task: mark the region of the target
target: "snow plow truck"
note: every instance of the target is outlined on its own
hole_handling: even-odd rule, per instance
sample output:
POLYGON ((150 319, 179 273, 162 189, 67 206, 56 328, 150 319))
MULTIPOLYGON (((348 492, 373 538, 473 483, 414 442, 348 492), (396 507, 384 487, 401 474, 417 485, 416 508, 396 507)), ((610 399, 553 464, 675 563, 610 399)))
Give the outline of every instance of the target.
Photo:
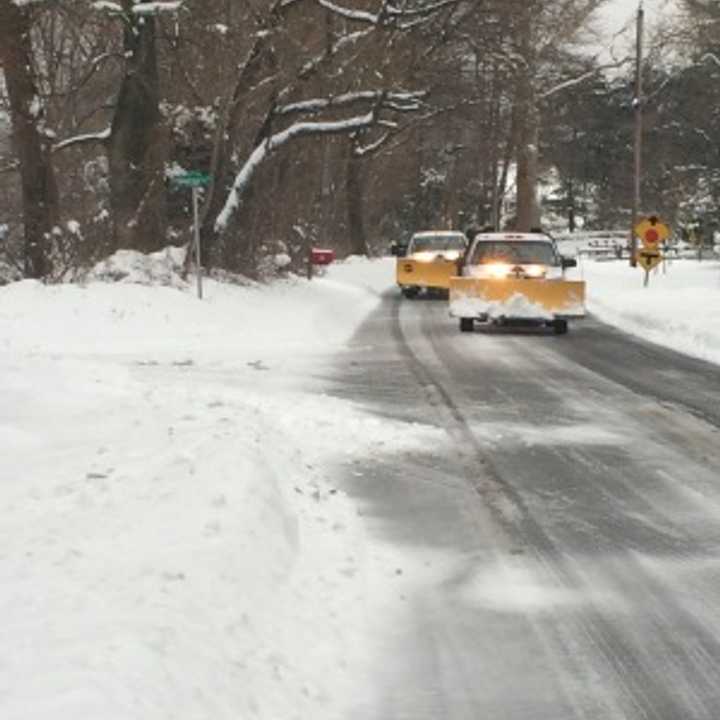
POLYGON ((565 270, 578 264, 575 259, 561 256, 552 237, 542 232, 521 233, 483 232, 475 235, 458 265, 458 273, 449 279, 450 315, 459 319, 460 331, 472 332, 476 322, 492 323, 498 325, 521 324, 552 327, 556 334, 566 334, 569 320, 585 317, 585 282, 565 279, 565 270))
POLYGON ((396 281, 403 295, 408 298, 413 298, 423 291, 429 294, 447 294, 451 275, 456 275, 458 262, 466 250, 468 242, 464 233, 457 231, 425 231, 415 233, 408 244, 395 244, 392 248, 393 254, 397 256, 396 265, 396 281))

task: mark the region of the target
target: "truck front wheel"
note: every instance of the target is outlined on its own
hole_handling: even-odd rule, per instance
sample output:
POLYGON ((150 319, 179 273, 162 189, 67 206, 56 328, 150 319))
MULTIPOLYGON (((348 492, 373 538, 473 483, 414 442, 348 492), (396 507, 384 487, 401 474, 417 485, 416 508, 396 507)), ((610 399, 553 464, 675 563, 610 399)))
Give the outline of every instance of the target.
POLYGON ((459 325, 461 332, 473 332, 474 328, 474 319, 472 318, 462 317, 464 318, 460 318, 459 325))

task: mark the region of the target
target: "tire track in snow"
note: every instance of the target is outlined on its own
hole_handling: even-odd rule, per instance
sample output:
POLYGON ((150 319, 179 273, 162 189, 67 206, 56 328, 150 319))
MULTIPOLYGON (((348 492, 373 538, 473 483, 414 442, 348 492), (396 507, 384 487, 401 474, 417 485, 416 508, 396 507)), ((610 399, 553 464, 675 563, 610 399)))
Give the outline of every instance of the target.
MULTIPOLYGON (((620 627, 590 601, 577 613, 569 611, 554 641, 562 646, 568 636, 575 635, 575 651, 582 650, 588 662, 601 659, 618 692, 618 701, 625 717, 670 720, 693 718, 714 718, 713 709, 704 703, 704 697, 714 697, 714 687, 704 668, 707 657, 720 657, 720 644, 699 626, 695 620, 674 603, 670 614, 680 620, 702 650, 696 658, 685 655, 681 664, 687 674, 696 667, 696 678, 702 686, 702 697, 679 697, 676 689, 649 666, 620 627), (574 630, 568 634, 567 625, 574 630)), ((398 347, 419 385, 424 388, 430 404, 444 419, 443 425, 462 458, 466 480, 482 500, 500 529, 512 545, 514 540, 533 553, 540 565, 555 577, 558 586, 573 590, 582 589, 585 583, 566 556, 537 521, 521 495, 496 467, 489 453, 476 438, 463 411, 437 373, 419 357, 403 329, 402 302, 394 302, 392 316, 392 332, 398 347)), ((436 355, 441 358, 446 349, 438 346, 431 327, 437 320, 433 313, 426 313, 421 324, 422 335, 428 338, 436 355)), ((588 697, 573 694, 570 699, 579 717, 603 717, 601 708, 587 709, 588 697)), ((572 657, 566 656, 562 672, 578 672, 572 657)), ((591 668, 584 668, 585 673, 590 674, 591 668)), ((677 653, 677 643, 672 643, 677 653)))

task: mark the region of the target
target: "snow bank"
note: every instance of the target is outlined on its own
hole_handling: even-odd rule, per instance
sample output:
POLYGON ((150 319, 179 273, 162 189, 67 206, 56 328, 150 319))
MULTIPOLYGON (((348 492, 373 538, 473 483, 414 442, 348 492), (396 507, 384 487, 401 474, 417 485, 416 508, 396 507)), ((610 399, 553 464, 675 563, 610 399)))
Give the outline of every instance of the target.
POLYGON ((0 261, 0 286, 19 280, 22 274, 17 269, 6 263, 0 261))
POLYGON ((187 285, 182 278, 183 268, 186 252, 185 248, 174 247, 170 246, 161 251, 150 254, 145 254, 131 250, 119 250, 107 259, 96 264, 88 274, 86 279, 90 281, 98 281, 136 283, 151 285, 165 285, 181 288, 187 285))
MULTIPOLYGON (((352 258, 334 268, 330 273, 311 282, 295 277, 268 287, 255 285, 246 287, 205 280, 203 301, 197 300, 193 283, 176 288, 129 284, 147 279, 148 265, 141 263, 141 273, 126 282, 111 283, 91 281, 86 284, 48 286, 29 280, 6 286, 0 295, 0 338, 6 349, 19 352, 88 354, 98 356, 141 355, 145 361, 179 360, 276 359, 295 359, 294 353, 305 355, 330 352, 341 347, 354 331, 357 325, 379 302, 380 294, 392 280, 392 270, 386 261, 367 262, 352 258)), ((164 278, 167 264, 163 261, 159 264, 164 278)), ((121 265, 124 273, 133 263, 121 265)))
POLYGON ((631 268, 626 261, 601 262, 584 260, 579 271, 587 280, 588 309, 599 318, 628 332, 689 355, 720 364, 720 262, 715 260, 699 262, 688 259, 668 261, 664 273, 661 267, 651 273, 648 287, 643 287, 644 271, 640 268, 631 268))
POLYGON ((207 300, 199 301, 190 289, 95 282, 82 286, 47 286, 27 280, 0 289, 0 443, 4 451, 0 474, 0 614, 0 643, 6 650, 0 662, 0 717, 15 720, 178 718, 336 719, 347 716, 357 679, 365 670, 364 539, 356 508, 338 487, 338 473, 369 452, 416 447, 439 431, 373 417, 347 402, 326 395, 318 376, 392 282, 392 261, 349 260, 311 283, 295 279, 264 289, 207 283, 207 300))

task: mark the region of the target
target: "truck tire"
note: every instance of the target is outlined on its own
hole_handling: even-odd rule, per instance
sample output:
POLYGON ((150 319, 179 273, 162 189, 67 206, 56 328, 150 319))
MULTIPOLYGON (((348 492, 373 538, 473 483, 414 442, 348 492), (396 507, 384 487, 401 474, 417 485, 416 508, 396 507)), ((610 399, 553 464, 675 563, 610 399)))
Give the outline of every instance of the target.
POLYGON ((473 332, 474 328, 474 318, 461 317, 459 321, 459 327, 461 332, 473 332))
POLYGON ((417 287, 411 286, 405 286, 401 288, 402 293, 405 298, 411 299, 415 298, 418 294, 419 290, 417 287))
POLYGON ((556 319, 553 323, 553 328, 556 335, 562 335, 567 334, 568 330, 568 324, 567 320, 563 319, 556 319))

